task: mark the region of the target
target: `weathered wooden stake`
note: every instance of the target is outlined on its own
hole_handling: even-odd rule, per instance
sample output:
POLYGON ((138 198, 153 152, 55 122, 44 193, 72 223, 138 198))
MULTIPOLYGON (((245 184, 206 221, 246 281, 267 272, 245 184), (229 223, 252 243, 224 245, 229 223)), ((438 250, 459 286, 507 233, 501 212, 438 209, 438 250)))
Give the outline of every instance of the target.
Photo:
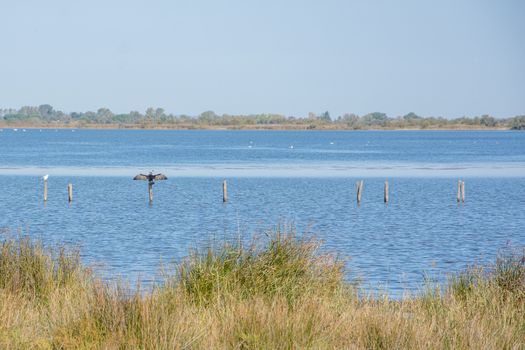
POLYGON ((457 202, 459 203, 461 200, 461 180, 458 180, 457 195, 457 202))
POLYGON ((227 183, 227 182, 225 179, 223 182, 223 201, 225 204, 228 200, 227 183))
POLYGON ((359 205, 361 201, 362 190, 363 188, 363 180, 356 182, 357 194, 357 201, 359 205))
POLYGON ((47 200, 48 189, 47 184, 47 179, 44 179, 44 202, 48 201, 47 200))
POLYGON ((68 201, 71 203, 73 199, 73 186, 70 182, 68 185, 68 201))
POLYGON ((463 180, 461 183, 461 197, 463 204, 465 201, 465 183, 463 180))
POLYGON ((384 202, 387 203, 388 203, 389 199, 389 187, 388 180, 386 180, 384 186, 384 202))
POLYGON ((153 190, 152 192, 153 184, 150 182, 148 182, 149 199, 150 203, 152 202, 153 198, 153 190))

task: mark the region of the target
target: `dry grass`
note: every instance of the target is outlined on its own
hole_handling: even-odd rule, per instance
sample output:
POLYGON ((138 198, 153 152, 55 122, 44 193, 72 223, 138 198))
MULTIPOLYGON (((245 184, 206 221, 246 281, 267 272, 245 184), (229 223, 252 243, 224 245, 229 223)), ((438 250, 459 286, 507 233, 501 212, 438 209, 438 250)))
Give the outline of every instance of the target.
POLYGON ((356 297, 355 287, 343 281, 343 265, 337 258, 319 253, 317 242, 278 232, 265 241, 248 246, 227 244, 221 247, 192 253, 161 286, 148 293, 130 294, 128 290, 101 282, 81 265, 77 253, 61 249, 49 250, 27 239, 7 239, 2 243, 0 255, 0 348, 73 349, 177 349, 198 348, 278 349, 287 348, 333 349, 523 349, 525 344, 525 263, 522 255, 505 254, 489 269, 473 268, 453 278, 445 292, 429 291, 423 295, 399 301, 356 297))

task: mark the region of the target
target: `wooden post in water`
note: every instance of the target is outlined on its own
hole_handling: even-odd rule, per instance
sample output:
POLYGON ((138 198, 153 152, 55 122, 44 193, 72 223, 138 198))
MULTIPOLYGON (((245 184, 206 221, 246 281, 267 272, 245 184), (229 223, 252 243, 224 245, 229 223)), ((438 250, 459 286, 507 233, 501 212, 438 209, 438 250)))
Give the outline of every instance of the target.
POLYGON ((461 183, 461 199, 464 204, 465 201, 465 183, 463 180, 461 183))
POLYGON ((388 180, 386 180, 384 186, 384 202, 387 204, 389 201, 389 187, 388 180))
POLYGON ((361 201, 361 200, 363 185, 363 180, 356 182, 357 196, 357 201, 359 205, 361 201))
POLYGON ((44 181, 44 202, 48 201, 47 200, 48 189, 47 182, 47 178, 45 178, 44 181))
POLYGON ((227 182, 225 179, 223 182, 223 203, 226 203, 228 200, 227 183, 227 182))
POLYGON ((73 185, 70 183, 69 182, 67 189, 68 187, 68 199, 69 203, 71 203, 73 199, 73 185))
POLYGON ((148 183, 149 198, 149 202, 152 203, 153 198, 153 194, 152 187, 153 189, 153 184, 150 180, 148 183))
POLYGON ((457 195, 457 202, 459 203, 461 200, 461 180, 458 180, 457 195))

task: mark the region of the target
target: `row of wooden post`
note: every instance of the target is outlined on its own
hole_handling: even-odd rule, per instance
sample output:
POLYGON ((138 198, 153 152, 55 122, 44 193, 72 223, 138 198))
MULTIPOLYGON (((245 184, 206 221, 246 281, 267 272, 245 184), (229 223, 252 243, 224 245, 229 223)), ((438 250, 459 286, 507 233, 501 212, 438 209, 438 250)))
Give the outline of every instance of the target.
MULTIPOLYGON (((457 202, 465 202, 465 182, 461 180, 458 180, 457 195, 457 202)), ((363 190, 363 180, 356 182, 357 203, 360 204, 362 196, 363 190)), ((228 195, 227 182, 225 179, 222 184, 223 194, 223 201, 224 203, 228 202, 228 195)), ((387 179, 384 184, 384 202, 387 203, 389 202, 389 184, 387 179)), ((70 182, 67 187, 68 191, 68 201, 72 203, 73 197, 73 186, 70 182)), ((44 201, 47 201, 48 188, 47 185, 47 178, 44 182, 44 201)), ((150 182, 148 185, 149 199, 151 203, 153 199, 152 185, 150 182)))
MULTIPOLYGON (((465 182, 461 180, 458 180, 457 198, 457 202, 465 202, 465 182)), ((363 188, 363 180, 356 182, 357 202, 360 205, 363 188)), ((384 184, 384 202, 387 203, 389 202, 389 184, 387 179, 384 184)))
MULTIPOLYGON (((356 183, 357 203, 360 204, 363 190, 363 180, 361 180, 357 182, 356 183)), ((388 180, 386 180, 384 184, 384 202, 387 204, 389 201, 389 187, 388 180)))
MULTIPOLYGON (((225 204, 228 200, 227 183, 225 179, 223 182, 223 201, 225 204)), ((68 191, 68 201, 72 203, 73 197, 73 186, 70 182, 67 187, 68 191)), ((153 198, 152 183, 148 183, 149 202, 153 202, 153 198)), ((47 179, 45 179, 44 182, 44 200, 46 203, 47 199, 48 189, 47 183, 47 179)))
MULTIPOLYGON (((73 186, 70 182, 67 187, 68 191, 68 201, 71 203, 73 199, 73 186)), ((44 179, 44 200, 46 203, 47 199, 48 189, 47 183, 47 179, 44 179)))

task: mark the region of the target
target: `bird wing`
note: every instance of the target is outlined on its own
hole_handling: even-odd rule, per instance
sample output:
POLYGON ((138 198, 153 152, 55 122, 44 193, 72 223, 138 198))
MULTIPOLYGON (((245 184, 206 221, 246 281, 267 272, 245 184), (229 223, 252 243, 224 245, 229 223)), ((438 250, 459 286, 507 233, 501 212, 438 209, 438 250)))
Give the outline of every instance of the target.
POLYGON ((167 180, 168 178, 163 174, 156 174, 154 177, 155 180, 167 180))
POLYGON ((141 174, 137 175, 132 179, 135 180, 146 180, 148 179, 147 175, 141 174))

